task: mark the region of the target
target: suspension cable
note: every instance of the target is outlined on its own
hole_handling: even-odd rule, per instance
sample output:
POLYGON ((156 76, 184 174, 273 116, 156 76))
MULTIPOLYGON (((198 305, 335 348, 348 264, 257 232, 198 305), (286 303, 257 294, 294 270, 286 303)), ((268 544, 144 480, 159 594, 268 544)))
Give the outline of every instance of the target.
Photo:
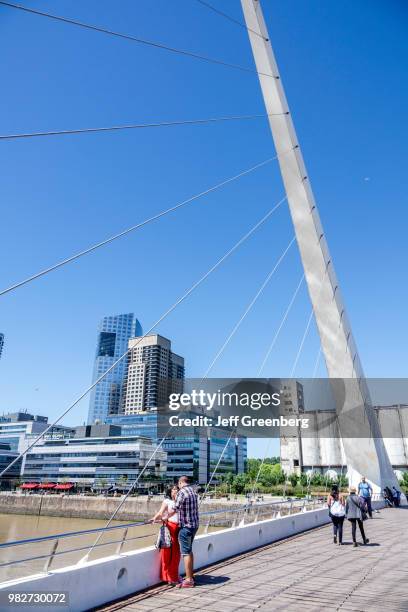
MULTIPOLYGON (((302 352, 305 341, 309 331, 309 329, 313 318, 314 312, 313 304, 311 310, 311 311, 308 319, 306 325, 296 356, 291 370, 290 377, 292 378, 296 369, 298 361, 302 352)), ((328 272, 328 267, 330 262, 326 264, 324 273, 320 283, 320 287, 317 300, 319 300, 323 290, 326 281, 329 277, 328 272)))
POLYGON ((199 286, 233 253, 260 227, 270 218, 273 213, 287 198, 285 196, 270 210, 247 232, 197 281, 170 307, 164 313, 148 330, 138 341, 133 347, 127 349, 103 374, 75 399, 73 403, 64 410, 56 420, 52 423, 23 451, 11 462, 5 468, 0 474, 0 478, 18 461, 30 450, 56 425, 94 388, 128 355, 130 351, 134 348, 148 335, 171 313, 199 286))
MULTIPOLYGON (((127 499, 138 483, 143 474, 152 460, 167 438, 170 431, 172 430, 173 426, 170 426, 166 433, 151 455, 143 468, 134 482, 112 514, 104 528, 104 529, 108 528, 127 499)), ((231 440, 234 431, 233 429, 225 445, 224 446, 217 463, 207 484, 201 499, 198 505, 200 507, 217 469, 224 455, 226 449, 231 440)), ((94 542, 90 547, 87 553, 78 561, 77 565, 81 565, 89 560, 90 555, 99 542, 103 535, 103 530, 98 535, 94 542)))
POLYGON ((310 496, 311 479, 313 478, 314 470, 314 466, 312 463, 311 470, 309 472, 307 480, 307 495, 310 496))
POLYGON ((326 471, 325 484, 325 495, 327 492, 328 482, 331 465, 329 463, 328 470, 326 471))
MULTIPOLYGON (((122 500, 109 519, 105 527, 106 528, 110 526, 110 525, 130 494, 137 484, 158 450, 163 444, 172 428, 172 425, 167 431, 165 435, 160 442, 131 487, 122 500)), ((213 480, 215 474, 221 462, 227 447, 231 440, 234 431, 233 429, 218 459, 217 463, 205 488, 199 503, 199 508, 204 500, 207 492, 213 480)), ((101 532, 86 554, 79 562, 80 563, 86 562, 93 550, 97 545, 102 536, 101 532)), ((256 297, 260 294, 262 290, 273 274, 270 273, 256 297)), ((207 370, 201 382, 206 378, 207 378, 212 366, 215 362, 215 360, 213 360, 212 364, 207 370)), ((285 251, 285 255, 293 242, 294 238, 285 251)), ((276 264, 274 271, 279 264, 276 264)), ((279 261, 279 262, 283 259, 283 255, 279 261)), ((220 354, 218 352, 216 359, 220 354)), ((251 304, 255 303, 256 299, 251 304)))
POLYGON ((215 364, 224 351, 244 320, 251 310, 267 285, 279 267, 295 240, 295 236, 294 236, 282 253, 272 269, 263 282, 253 298, 236 324, 223 344, 210 364, 204 376, 206 378, 209 374, 215 364))
POLYGON ((316 358, 312 376, 313 380, 314 378, 315 380, 320 360, 322 351, 321 346, 321 344, 319 344, 319 346, 318 353, 316 358))
POLYGON ((243 22, 239 20, 234 18, 226 13, 220 10, 209 3, 203 0, 196 0, 198 3, 230 21, 231 22, 239 26, 247 31, 252 33, 263 39, 263 40, 268 41, 268 39, 258 32, 246 26, 243 22))
MULTIPOLYGON (((108 528, 121 508, 124 504, 129 496, 136 486, 149 465, 159 450, 162 446, 173 426, 171 426, 166 433, 154 450, 150 457, 129 489, 112 514, 105 526, 104 529, 108 528)), ((90 547, 87 553, 78 561, 77 565, 80 565, 88 561, 90 555, 94 549, 98 544, 104 532, 100 531, 94 542, 90 547)))
POLYGON ((42 137, 64 135, 75 135, 79 134, 118 131, 127 130, 177 126, 190 125, 197 125, 240 120, 248 120, 268 117, 271 116, 284 116, 289 113, 275 113, 271 114, 261 114, 243 115, 225 116, 209 118, 186 120, 181 120, 135 124, 118 125, 103 127, 73 129, 23 133, 0 135, 0 140, 9 140, 42 137))
MULTIPOLYGON (((130 494, 134 489, 145 471, 157 452, 163 445, 173 427, 172 425, 170 427, 160 441, 158 445, 150 456, 147 462, 122 500, 110 517, 105 527, 105 529, 110 526, 110 525, 130 494)), ((200 506, 211 483, 217 469, 222 459, 226 449, 231 439, 234 430, 233 429, 224 447, 217 463, 208 482, 199 505, 200 506)), ((82 564, 88 560, 90 555, 99 542, 102 536, 102 531, 97 537, 95 541, 91 546, 85 556, 79 560, 78 564, 82 564)))
POLYGON ((263 361, 258 371, 257 375, 259 378, 261 374, 271 353, 278 338, 282 328, 289 314, 296 297, 305 278, 305 275, 303 274, 287 307, 281 321, 270 345, 267 351, 263 361))
POLYGON ((137 37, 133 35, 122 33, 98 26, 73 19, 38 10, 22 5, 0 0, 0 4, 9 8, 15 9, 39 16, 65 23, 112 36, 155 48, 168 51, 177 54, 189 57, 211 63, 239 70, 245 72, 276 78, 276 76, 271 74, 259 72, 255 69, 240 65, 190 51, 166 45, 160 42, 137 37))
POLYGON ((224 446, 216 465, 214 469, 208 482, 207 483, 199 503, 199 508, 204 499, 209 487, 220 464, 226 450, 226 449, 230 442, 234 433, 235 429, 232 429, 229 438, 228 438, 226 443, 224 446))
POLYGON ((195 195, 179 203, 148 218, 143 221, 120 232, 73 255, 18 282, 0 291, 0 297, 19 288, 26 284, 31 282, 100 248, 154 221, 189 204, 229 183, 262 167, 277 159, 278 154, 241 172, 195 195))
POLYGON ((251 498, 253 498, 256 485, 260 476, 262 469, 263 466, 268 454, 270 445, 272 440, 270 437, 265 448, 265 450, 263 458, 259 467, 251 493, 251 498))
POLYGON ((305 329, 303 336, 300 344, 291 370, 290 377, 291 379, 294 375, 294 373, 304 345, 304 343, 308 334, 309 330, 312 320, 314 312, 313 307, 312 307, 305 329))

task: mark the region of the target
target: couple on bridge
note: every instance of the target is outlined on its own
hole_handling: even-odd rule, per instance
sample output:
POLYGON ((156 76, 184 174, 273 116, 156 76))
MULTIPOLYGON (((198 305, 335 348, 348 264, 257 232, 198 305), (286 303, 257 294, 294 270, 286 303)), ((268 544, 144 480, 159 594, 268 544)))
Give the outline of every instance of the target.
POLYGON ((161 521, 162 525, 158 543, 160 549, 161 579, 171 585, 180 588, 190 588, 195 586, 193 574, 194 560, 192 549, 193 542, 199 526, 198 501, 198 495, 191 485, 188 475, 179 478, 178 483, 166 492, 166 497, 159 510, 152 519, 152 522, 161 521), (179 575, 179 567, 181 556, 183 556, 185 571, 185 578, 181 579, 179 575))
POLYGON ((333 538, 334 544, 343 545, 343 524, 346 517, 351 524, 353 545, 357 547, 356 531, 358 525, 364 545, 368 544, 369 541, 365 534, 363 522, 366 520, 368 515, 372 518, 371 495, 372 491, 371 487, 366 481, 364 476, 359 484, 358 495, 355 487, 350 487, 346 501, 339 491, 338 485, 333 485, 327 501, 330 516, 333 526, 333 538))

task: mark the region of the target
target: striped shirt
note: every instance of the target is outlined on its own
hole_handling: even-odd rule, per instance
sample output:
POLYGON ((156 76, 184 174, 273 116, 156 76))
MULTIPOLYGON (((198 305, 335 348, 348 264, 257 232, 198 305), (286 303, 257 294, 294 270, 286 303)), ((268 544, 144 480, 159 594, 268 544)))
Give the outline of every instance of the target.
POLYGON ((198 503, 198 496, 191 486, 185 486, 178 492, 174 508, 179 514, 179 523, 180 527, 196 528, 199 526, 198 503))

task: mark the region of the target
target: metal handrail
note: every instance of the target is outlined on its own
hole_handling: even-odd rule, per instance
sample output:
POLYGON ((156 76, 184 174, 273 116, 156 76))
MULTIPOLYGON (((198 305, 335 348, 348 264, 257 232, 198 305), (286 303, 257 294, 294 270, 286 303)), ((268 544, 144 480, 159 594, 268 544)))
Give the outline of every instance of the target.
MULTIPOLYGON (((151 520, 147 521, 137 522, 74 532, 67 532, 50 536, 45 536, 0 544, 0 548, 4 548, 47 541, 54 541, 53 548, 49 553, 15 560, 0 564, 0 568, 6 567, 38 560, 46 560, 44 571, 47 573, 53 560, 55 557, 85 550, 88 550, 89 546, 78 547, 61 551, 57 551, 57 549, 60 538, 76 537, 82 535, 115 530, 120 529, 124 530, 124 534, 120 540, 112 540, 95 544, 95 547, 99 547, 119 544, 119 552, 115 553, 119 555, 125 543, 135 540, 153 537, 156 533, 151 533, 127 538, 127 532, 130 527, 135 527, 152 524, 151 520)), ((200 513, 200 517, 242 512, 245 514, 252 509, 256 510, 255 523, 259 518, 259 512, 261 508, 267 508, 276 506, 285 507, 285 504, 289 504, 289 514, 292 514, 292 510, 295 502, 303 502, 303 509, 307 503, 314 505, 322 503, 322 499, 318 498, 311 499, 301 498, 294 498, 294 499, 252 504, 249 503, 241 505, 237 508, 208 511, 200 513)), ((210 519, 206 526, 205 533, 207 533, 210 523, 210 519)), ((237 523, 234 519, 233 526, 237 523)), ((302 507, 299 507, 300 512, 302 507)))
MULTIPOLYGON (((0 568, 18 564, 22 562, 26 562, 38 560, 45 559, 71 553, 78 552, 89 549, 89 543, 87 546, 79 547, 62 551, 55 552, 55 550, 50 553, 15 560, 9 562, 1 563, 0 568)), ((95 547, 107 546, 114 544, 120 543, 124 540, 122 539, 118 540, 113 540, 96 544, 95 547)), ((133 540, 141 539, 155 536, 157 533, 152 533, 141 536, 136 536, 126 539, 126 542, 133 540)))
MULTIPOLYGON (((132 527, 140 527, 153 524, 151 520, 147 521, 140 521, 132 523, 123 523, 119 525, 115 525, 108 527, 97 527, 93 529, 86 529, 79 531, 69 531, 48 536, 41 536, 37 538, 30 538, 23 540, 17 540, 10 542, 4 542, 0 545, 0 549, 9 548, 26 544, 31 544, 65 538, 75 537, 95 533, 106 531, 113 531, 117 529, 128 529, 132 527)), ((211 516, 221 514, 238 512, 250 510, 253 508, 261 508, 273 506, 281 506, 283 504, 302 501, 306 498, 297 498, 290 500, 286 500, 253 504, 245 504, 237 508, 231 508, 220 510, 211 510, 204 512, 200 512, 200 516, 211 516)), ((148 536, 138 536, 133 538, 128 538, 127 541, 142 538, 148 536)), ((73 549, 65 552, 73 552, 80 549, 73 549)), ((116 543, 120 540, 114 540, 108 543, 116 543)), ((310 501, 314 502, 321 500, 315 499, 310 501)), ((106 542, 100 545, 104 546, 108 544, 106 542)), ((4 566, 0 563, 0 567, 4 566)))
MULTIPOLYGON (((0 543, 0 549, 15 546, 33 543, 43 542, 62 538, 75 537, 83 535, 118 529, 128 528, 140 526, 145 526, 151 524, 151 520, 143 521, 123 524, 106 527, 95 528, 87 530, 68 532, 39 537, 0 543)), ((267 506, 280 505, 283 503, 290 503, 286 500, 280 500, 282 501, 267 502, 252 504, 242 504, 237 508, 233 508, 201 512, 199 516, 207 516, 229 512, 229 513, 242 511, 256 506, 257 508, 267 506)), ((290 501, 302 501, 306 498, 294 498, 290 501)))
POLYGON ((116 525, 108 527, 93 528, 93 529, 78 531, 68 532, 46 536, 41 536, 37 538, 32 538, 1 543, 0 545, 0 549, 15 546, 46 541, 63 538, 74 537, 87 534, 98 533, 101 531, 109 531, 117 529, 121 529, 127 527, 142 526, 151 524, 150 520, 145 522, 138 522, 116 525))

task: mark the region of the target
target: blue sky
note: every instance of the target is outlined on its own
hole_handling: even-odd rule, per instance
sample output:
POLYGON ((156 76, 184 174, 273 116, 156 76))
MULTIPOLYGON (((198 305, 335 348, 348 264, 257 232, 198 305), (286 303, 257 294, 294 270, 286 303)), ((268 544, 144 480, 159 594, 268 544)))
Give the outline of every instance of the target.
MULTIPOLYGON (((408 9, 404 0, 365 0, 336 3, 323 0, 271 0, 263 3, 272 42, 366 374, 373 377, 407 377, 407 200, 406 160, 408 91, 406 80, 408 41, 406 35, 408 9)), ((0 299, 0 329, 7 337, 0 369, 0 412, 21 409, 56 417, 91 381, 97 322, 106 314, 136 312, 145 330, 282 196, 284 190, 275 163, 114 244, 9 295, 0 299)), ((222 124, 0 142, 2 216, 0 250, 2 288, 275 154, 266 119, 222 124)), ((206 63, 38 17, 0 6, 0 52, 4 59, 1 69, 0 134, 265 112, 256 75, 206 63)), ((293 234, 287 208, 282 206, 272 219, 157 329, 173 341, 173 350, 185 356, 188 376, 201 376, 293 234)), ((26 5, 253 67, 247 32, 191 0, 136 2, 37 0, 26 5)), ((213 376, 255 376, 301 274, 298 253, 293 249, 215 368, 213 376)), ((268 376, 289 375, 311 308, 304 287, 264 372, 268 376)), ((295 374, 311 377, 318 348, 316 331, 311 329, 295 374)), ((239 0, 213 0, 219 8, 242 20, 239 0)), ((86 417, 88 402, 84 400, 64 422, 81 423, 86 417)), ((250 453, 262 453, 261 444, 251 442, 250 453)))

